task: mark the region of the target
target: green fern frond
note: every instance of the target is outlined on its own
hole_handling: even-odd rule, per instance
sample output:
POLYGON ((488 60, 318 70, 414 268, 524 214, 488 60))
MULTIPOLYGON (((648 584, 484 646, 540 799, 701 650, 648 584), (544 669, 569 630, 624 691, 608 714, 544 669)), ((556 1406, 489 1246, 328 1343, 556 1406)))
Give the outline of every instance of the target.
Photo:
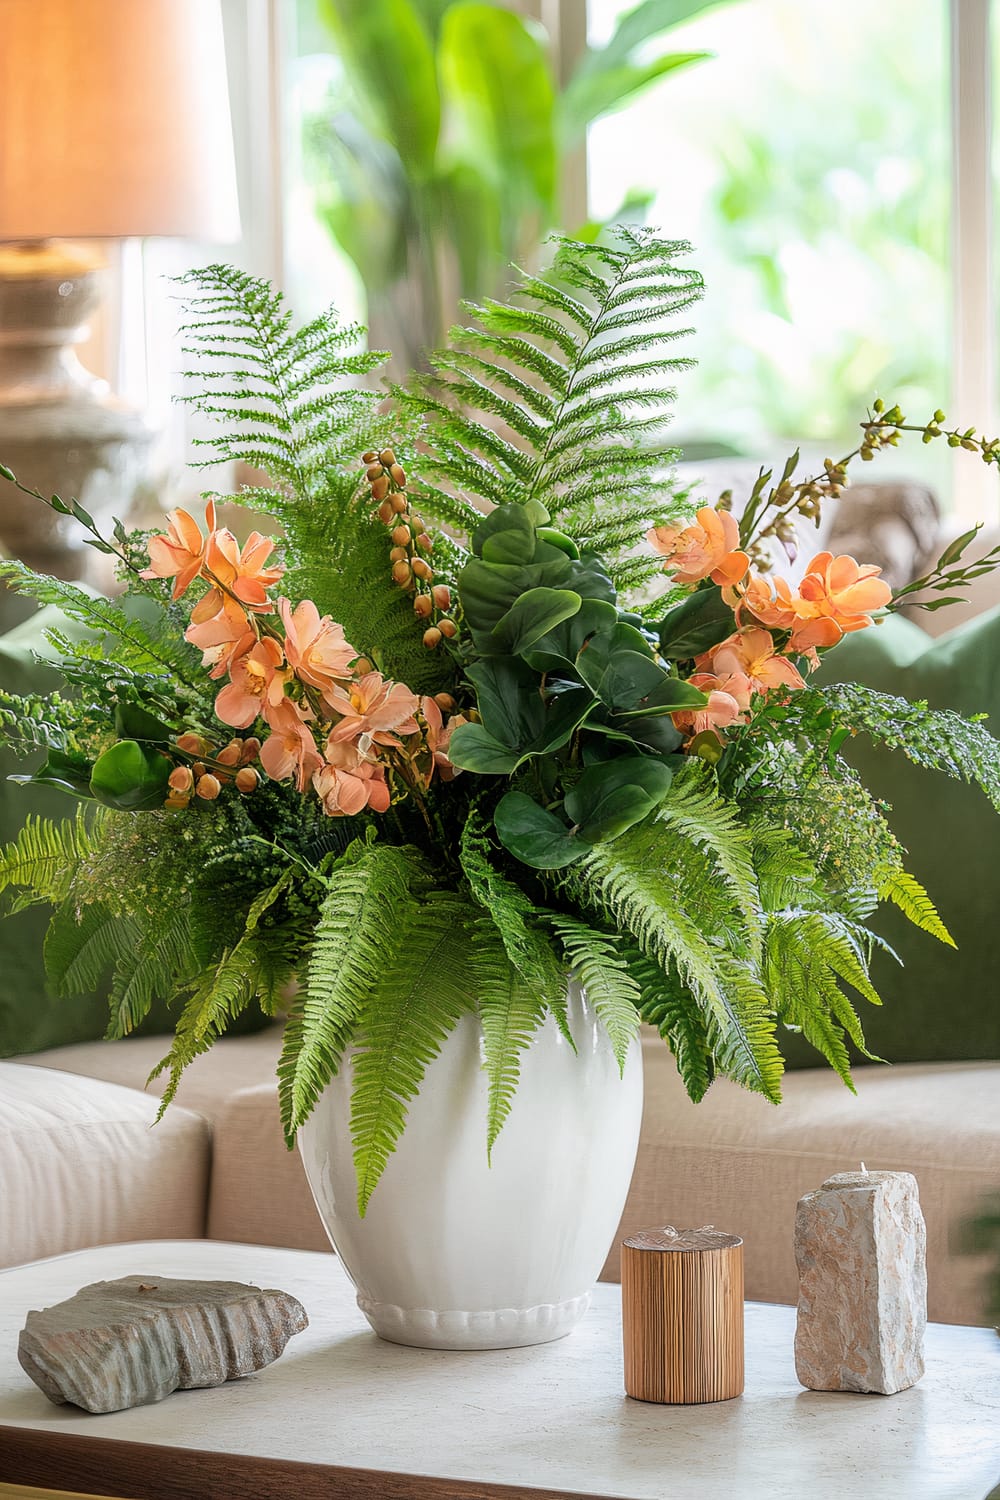
POLYGON ((356 1171, 359 1213, 363 1218, 372 1195, 404 1128, 408 1104, 418 1093, 427 1067, 470 1004, 465 969, 472 928, 469 903, 452 894, 438 891, 408 905, 397 944, 373 980, 371 991, 357 1019, 357 1049, 352 1056, 351 1133, 356 1171))
POLYGON ((278 1068, 280 1113, 289 1146, 327 1083, 334 1076, 379 974, 394 961, 412 889, 422 878, 423 861, 419 851, 405 847, 367 844, 354 846, 333 868, 319 912, 302 991, 290 1011, 278 1068))
POLYGON ((528 1047, 533 1034, 544 1021, 547 1011, 544 1000, 529 990, 509 960, 492 922, 484 917, 476 923, 468 960, 482 1029, 484 1066, 488 1081, 487 1148, 488 1160, 510 1110, 520 1077, 521 1053, 528 1047))
POLYGON ((572 967, 586 994, 587 999, 607 1032, 622 1076, 631 1045, 638 1033, 640 1021, 641 992, 625 961, 618 952, 619 944, 616 938, 598 931, 588 924, 563 915, 550 914, 547 921, 560 942, 566 963, 572 967))
POLYGON ((692 1101, 701 1102, 715 1076, 716 1070, 703 1014, 690 992, 678 979, 675 968, 669 972, 637 950, 627 949, 628 970, 640 990, 639 1013, 642 1021, 654 1027, 672 1050, 679 1074, 692 1101))
POLYGON ((118 963, 141 948, 141 927, 130 918, 113 912, 98 901, 78 909, 70 897, 57 908, 47 931, 44 947, 45 968, 57 994, 68 997, 92 994, 118 963))
POLYGON ((57 822, 29 815, 14 841, 5 846, 0 856, 0 891, 14 886, 23 892, 17 903, 18 907, 35 903, 58 905, 68 896, 77 867, 92 850, 99 816, 87 815, 81 805, 74 816, 57 822))
POLYGON ((198 967, 191 936, 190 918, 185 904, 178 903, 157 921, 136 932, 134 941, 117 956, 110 997, 110 1018, 106 1035, 108 1039, 118 1039, 131 1033, 146 1017, 155 999, 170 1001, 197 973, 198 967))
POLYGON ((924 701, 915 703, 853 683, 839 683, 824 688, 823 696, 837 723, 856 733, 866 733, 872 741, 902 752, 916 764, 980 786, 995 807, 1000 812, 1000 743, 978 720, 970 720, 950 710, 931 710, 924 701))
POLYGON ((758 952, 760 900, 752 858, 752 840, 737 807, 720 796, 710 769, 695 758, 674 781, 670 793, 656 813, 658 822, 689 840, 710 861, 729 890, 745 922, 752 951, 758 952))
POLYGON ((429 455, 420 465, 432 486, 466 504, 470 498, 489 504, 541 502, 563 529, 586 542, 599 517, 616 515, 622 499, 629 500, 629 522, 608 533, 603 547, 612 570, 663 509, 664 470, 677 455, 658 441, 676 392, 664 379, 690 362, 669 356, 668 347, 679 332, 667 324, 701 295, 701 278, 676 264, 689 248, 625 227, 610 248, 559 239, 551 270, 545 278, 525 277, 509 304, 491 300, 467 308, 476 325, 452 331, 453 348, 431 358, 431 373, 396 393, 399 406, 425 422, 429 455), (655 369, 658 381, 644 380, 655 369))
POLYGON ((889 868, 879 872, 877 890, 879 900, 890 901, 898 907, 911 923, 947 945, 955 947, 955 942, 922 884, 911 874, 901 868, 889 868))

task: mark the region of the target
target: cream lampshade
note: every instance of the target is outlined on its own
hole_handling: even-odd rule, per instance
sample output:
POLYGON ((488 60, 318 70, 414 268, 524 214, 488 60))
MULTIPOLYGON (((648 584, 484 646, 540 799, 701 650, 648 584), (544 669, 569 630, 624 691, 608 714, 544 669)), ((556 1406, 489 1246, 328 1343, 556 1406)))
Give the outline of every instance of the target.
MULTIPOLYGON (((238 238, 239 219, 219 0, 0 0, 0 458, 30 485, 79 497, 92 513, 124 508, 149 434, 137 413, 127 411, 77 361, 72 345, 86 336, 85 321, 97 302, 103 258, 97 245, 88 248, 73 241, 163 236, 222 242, 238 238)), ((57 530, 54 518, 9 493, 0 497, 0 538, 22 556, 73 572, 70 535, 57 530)))

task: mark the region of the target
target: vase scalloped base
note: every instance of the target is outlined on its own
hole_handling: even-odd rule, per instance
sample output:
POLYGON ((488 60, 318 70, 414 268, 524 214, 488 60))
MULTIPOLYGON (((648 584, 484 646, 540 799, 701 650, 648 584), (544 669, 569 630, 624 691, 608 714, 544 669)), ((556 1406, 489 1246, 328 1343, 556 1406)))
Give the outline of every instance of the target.
POLYGON ((507 1308, 476 1312, 472 1311, 406 1308, 357 1296, 358 1305, 375 1332, 385 1340, 409 1346, 447 1350, 483 1350, 522 1347, 554 1341, 566 1336, 578 1323, 589 1307, 591 1297, 588 1293, 556 1303, 542 1304, 527 1308, 507 1308))

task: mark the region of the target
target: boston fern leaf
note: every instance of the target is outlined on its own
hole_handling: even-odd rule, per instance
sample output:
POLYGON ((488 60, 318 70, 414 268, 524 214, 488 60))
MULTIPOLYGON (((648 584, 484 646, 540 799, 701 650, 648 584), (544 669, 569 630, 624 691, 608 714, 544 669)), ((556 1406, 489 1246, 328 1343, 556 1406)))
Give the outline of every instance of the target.
POLYGON ((474 987, 482 1030, 484 1066, 488 1079, 487 1152, 491 1160, 493 1148, 510 1110, 520 1077, 521 1054, 528 1046, 534 1033, 546 1018, 547 1010, 544 999, 529 989, 509 960, 494 924, 484 917, 476 924, 469 956, 469 970, 474 987))
POLYGON ((673 1051, 679 1074, 692 1101, 697 1103, 704 1097, 715 1075, 715 1066, 703 1015, 689 990, 679 982, 675 970, 669 972, 637 950, 628 949, 627 954, 628 969, 639 989, 639 1013, 642 1021, 654 1027, 673 1051))
POLYGON ((17 909, 36 902, 59 905, 69 893, 77 867, 94 847, 94 818, 88 818, 82 805, 77 808, 76 816, 58 822, 29 815, 15 840, 5 846, 0 854, 0 892, 12 886, 23 892, 14 902, 17 909))
POLYGON ((46 970, 57 994, 69 997, 93 993, 118 962, 141 950, 141 928, 132 919, 115 913, 99 902, 88 904, 78 911, 72 898, 63 901, 54 914, 45 938, 44 955, 46 970))
POLYGON ((352 1057, 351 1131, 358 1188, 358 1210, 362 1217, 405 1125, 407 1107, 420 1088, 426 1069, 463 1013, 471 1007, 464 970, 472 925, 470 904, 452 893, 438 892, 409 903, 402 918, 398 940, 375 976, 357 1019, 357 1048, 352 1057))
POLYGON ((321 903, 301 993, 290 1011, 278 1067, 279 1099, 286 1138, 291 1147, 295 1134, 336 1072, 379 974, 392 963, 400 948, 400 933, 409 905, 413 886, 420 881, 424 861, 418 849, 360 842, 347 852, 329 874, 327 892, 321 903))
POLYGON ((671 356, 672 343, 682 333, 671 322, 702 294, 701 277, 676 263, 690 249, 686 244, 660 241, 646 231, 620 227, 611 247, 560 240, 548 275, 523 279, 509 304, 493 300, 468 307, 476 325, 454 330, 452 348, 431 356, 431 372, 396 393, 401 406, 424 419, 429 455, 421 460, 421 472, 430 483, 420 506, 430 512, 456 499, 492 504, 540 502, 558 524, 582 545, 601 548, 612 568, 663 512, 664 469, 677 455, 659 437, 676 391, 664 381, 691 362, 671 356))
POLYGON ((179 904, 135 934, 137 938, 118 958, 115 967, 110 998, 110 1015, 107 1039, 121 1038, 132 1032, 147 1015, 155 999, 170 1000, 198 971, 192 943, 190 917, 185 905, 179 904))
MULTIPOLYGON (((759 916, 742 911, 730 880, 720 879, 720 850, 714 847, 707 853, 704 839, 693 839, 678 820, 666 823, 654 814, 614 840, 597 845, 562 877, 567 890, 584 906, 600 917, 609 912, 619 927, 632 936, 642 951, 667 971, 673 966, 701 1009, 719 1071, 776 1101, 780 1096, 781 1058, 774 1043, 774 1021, 751 960, 760 941, 759 916)), ((726 843, 725 863, 734 870, 747 858, 738 829, 723 836, 726 843)))
POLYGON ((955 942, 922 884, 910 873, 901 868, 890 867, 878 872, 877 893, 879 899, 894 903, 911 923, 947 945, 955 947, 955 942))
POLYGON ((553 914, 547 919, 561 946, 566 963, 571 967, 586 993, 587 999, 608 1034, 620 1072, 623 1076, 629 1050, 639 1030, 641 998, 639 985, 618 950, 620 945, 616 938, 598 930, 588 924, 567 916, 553 914))

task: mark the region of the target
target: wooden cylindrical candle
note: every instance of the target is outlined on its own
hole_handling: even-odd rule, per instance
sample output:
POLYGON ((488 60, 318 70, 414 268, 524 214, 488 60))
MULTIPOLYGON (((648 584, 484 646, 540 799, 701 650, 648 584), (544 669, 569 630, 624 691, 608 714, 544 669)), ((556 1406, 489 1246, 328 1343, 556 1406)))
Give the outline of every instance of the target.
POLYGON ((621 1259, 625 1385, 628 1395, 636 1399, 664 1403, 704 1403, 732 1399, 744 1389, 743 1240, 710 1227, 680 1231, 671 1227, 644 1231, 624 1240, 621 1259))

